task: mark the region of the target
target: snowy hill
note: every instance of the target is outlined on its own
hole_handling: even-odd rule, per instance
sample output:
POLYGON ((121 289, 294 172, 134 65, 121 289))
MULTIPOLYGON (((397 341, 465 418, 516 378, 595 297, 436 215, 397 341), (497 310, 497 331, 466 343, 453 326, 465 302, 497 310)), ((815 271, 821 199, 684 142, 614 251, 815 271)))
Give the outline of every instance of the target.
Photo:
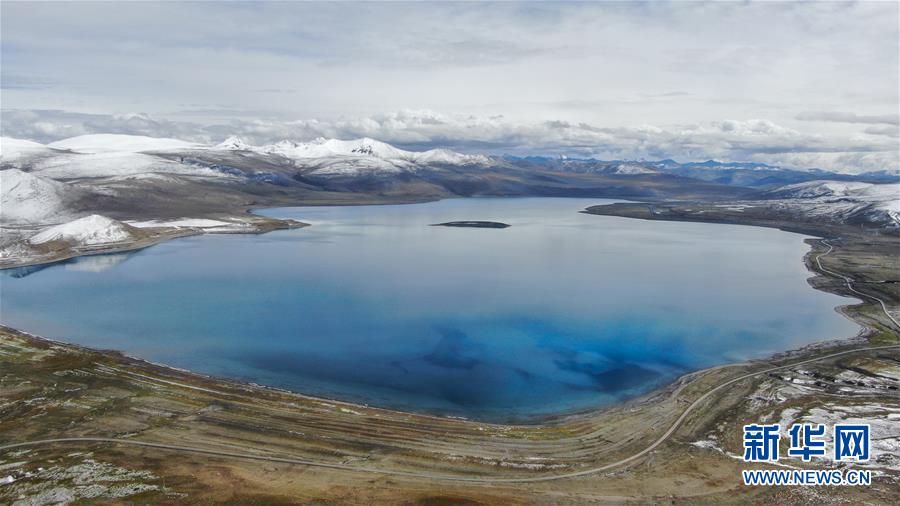
MULTIPOLYGON (((784 197, 795 198, 806 198, 850 196, 870 191, 876 185, 860 182, 844 182, 824 180, 820 181, 818 180, 788 185, 778 188, 769 192, 770 194, 784 197)), ((892 185, 887 185, 888 190, 892 185)))
POLYGON ((864 222, 893 227, 900 227, 900 184, 872 184, 872 183, 820 180, 788 185, 767 192, 769 196, 800 206, 807 215, 824 217, 847 223, 864 222))
POLYGON ((55 155, 57 151, 45 145, 32 141, 7 137, 0 137, 0 162, 6 167, 18 167, 28 163, 33 160, 38 158, 55 155))
POLYGON ((434 149, 422 152, 407 152, 413 161, 418 163, 437 164, 460 165, 489 164, 492 160, 488 157, 483 155, 467 155, 445 149, 434 149))
POLYGON ((0 222, 5 223, 26 224, 43 223, 66 215, 66 204, 78 196, 80 191, 66 184, 15 169, 0 170, 0 222))
POLYGON ((15 161, 21 158, 52 151, 51 149, 44 145, 36 142, 8 137, 0 137, 0 160, 7 162, 15 161))
POLYGON ((62 224, 50 227, 32 236, 27 242, 35 245, 58 241, 63 241, 77 245, 96 245, 123 242, 136 238, 135 228, 119 221, 95 214, 62 224))
POLYGON ((75 137, 45 145, 35 142, 4 137, 0 141, 1 148, 0 165, 4 168, 26 169, 32 174, 47 178, 68 180, 86 178, 120 177, 163 173, 207 177, 227 177, 227 174, 204 167, 181 163, 175 155, 195 153, 199 150, 209 150, 204 146, 174 139, 108 134, 75 137))
POLYGON ((611 172, 612 173, 622 175, 630 175, 653 174, 657 174, 660 172, 644 165, 633 163, 623 163, 616 166, 611 172))
POLYGON ((213 149, 222 150, 245 151, 249 151, 253 149, 253 146, 247 143, 241 138, 237 136, 230 136, 224 141, 216 145, 213 149))
POLYGON ((171 138, 158 138, 132 135, 110 134, 93 134, 74 137, 51 143, 46 146, 51 148, 74 151, 80 153, 104 153, 111 152, 134 153, 156 151, 166 151, 185 150, 201 148, 202 145, 171 138))

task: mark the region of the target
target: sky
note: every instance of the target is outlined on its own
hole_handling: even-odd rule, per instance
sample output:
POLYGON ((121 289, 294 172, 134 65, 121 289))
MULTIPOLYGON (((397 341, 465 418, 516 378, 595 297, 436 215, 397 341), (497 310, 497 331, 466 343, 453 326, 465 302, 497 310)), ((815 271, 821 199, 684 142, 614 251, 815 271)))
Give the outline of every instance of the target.
POLYGON ((333 137, 346 139, 367 136, 410 149, 444 147, 465 152, 583 156, 602 158, 750 161, 851 172, 900 169, 900 5, 896 2, 775 2, 425 3, 245 3, 229 2, 21 3, 4 0, 0 5, 0 86, 2 135, 46 142, 88 133, 127 133, 216 142, 235 134, 255 143, 333 137))

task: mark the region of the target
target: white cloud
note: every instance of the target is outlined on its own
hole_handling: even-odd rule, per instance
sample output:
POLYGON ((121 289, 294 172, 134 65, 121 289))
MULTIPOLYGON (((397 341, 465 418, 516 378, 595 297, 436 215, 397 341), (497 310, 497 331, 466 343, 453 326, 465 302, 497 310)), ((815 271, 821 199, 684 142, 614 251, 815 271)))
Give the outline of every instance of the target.
MULTIPOLYGON (((692 2, 502 3, 248 3, 226 2, 172 3, 5 3, 1 21, 4 107, 19 109, 60 109, 97 113, 146 111, 158 117, 183 109, 240 109, 261 116, 317 117, 366 116, 398 109, 429 109, 482 116, 501 115, 533 124, 551 118, 607 127, 711 122, 726 118, 766 118, 788 127, 797 125, 796 116, 805 111, 848 110, 865 117, 895 114, 899 103, 897 2, 805 2, 783 3, 692 2)), ((816 125, 819 131, 839 131, 840 125, 816 125)))
POLYGON ((874 115, 860 115, 850 112, 826 111, 806 111, 797 115, 797 120, 808 121, 820 121, 846 123, 881 124, 900 125, 900 115, 896 114, 874 115))

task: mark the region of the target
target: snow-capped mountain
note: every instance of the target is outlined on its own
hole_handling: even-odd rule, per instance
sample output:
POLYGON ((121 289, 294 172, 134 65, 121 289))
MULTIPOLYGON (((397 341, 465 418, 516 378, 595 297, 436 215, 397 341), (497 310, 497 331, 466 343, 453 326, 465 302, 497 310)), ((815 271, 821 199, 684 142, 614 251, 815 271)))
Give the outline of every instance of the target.
POLYGON ((305 143, 301 142, 283 141, 270 145, 262 146, 258 149, 265 152, 281 154, 286 157, 296 159, 325 158, 334 156, 355 157, 372 157, 384 159, 407 159, 412 153, 400 150, 386 143, 367 138, 352 140, 344 140, 319 138, 313 141, 305 143))
POLYGON ((318 175, 350 175, 382 171, 392 173, 404 171, 413 171, 423 165, 473 165, 490 163, 490 158, 480 155, 467 155, 444 149, 435 149, 422 152, 405 151, 383 142, 368 138, 345 140, 319 138, 310 142, 295 142, 285 140, 277 143, 259 146, 253 146, 238 137, 231 137, 215 147, 218 149, 247 151, 284 157, 302 165, 314 168, 314 173, 318 175))
POLYGON ((65 223, 47 228, 32 236, 28 241, 32 245, 61 241, 78 245, 95 245, 124 242, 136 237, 137 228, 101 215, 94 214, 65 223))
POLYGON ((853 197, 870 198, 882 200, 887 200, 900 198, 900 185, 892 184, 885 184, 879 185, 862 182, 849 182, 825 180, 812 181, 787 185, 768 192, 772 195, 794 198, 841 197, 853 197))
POLYGON ((129 153, 185 150, 200 148, 202 145, 171 138, 158 138, 143 136, 115 134, 90 134, 69 138, 48 144, 49 148, 72 151, 80 153, 105 153, 110 152, 129 153))
POLYGON ((67 184, 16 169, 0 170, 0 223, 11 224, 27 224, 44 223, 55 219, 64 218, 67 214, 67 204, 76 199, 81 191, 67 184))
POLYGON ((788 185, 766 192, 771 198, 783 200, 801 208, 806 215, 823 217, 846 223, 864 222, 893 227, 900 227, 900 184, 876 184, 861 182, 852 182, 819 180, 788 185))
POLYGON ((611 173, 621 175, 632 175, 653 174, 657 174, 660 172, 644 165, 636 163, 626 163, 628 162, 619 164, 612 168, 611 173))
POLYGON ((254 146, 244 141, 241 137, 235 136, 230 136, 224 141, 214 146, 213 149, 220 150, 243 151, 253 151, 254 146))

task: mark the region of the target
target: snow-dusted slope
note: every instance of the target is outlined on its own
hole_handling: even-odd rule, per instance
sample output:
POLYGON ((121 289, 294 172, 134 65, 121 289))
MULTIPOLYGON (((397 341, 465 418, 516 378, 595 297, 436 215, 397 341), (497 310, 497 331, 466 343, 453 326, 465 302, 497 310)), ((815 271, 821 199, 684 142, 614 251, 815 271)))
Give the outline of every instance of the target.
POLYGON ((97 245, 127 241, 135 237, 134 228, 119 221, 95 214, 62 224, 50 227, 32 236, 27 242, 34 244, 42 244, 55 241, 63 241, 79 245, 97 245))
POLYGON ((483 155, 468 155, 445 149, 434 149, 422 152, 408 152, 411 160, 417 163, 459 165, 482 164, 486 164, 490 163, 490 159, 483 155))
POLYGON ((109 152, 134 153, 156 151, 165 151, 184 150, 202 148, 202 145, 171 138, 158 138, 132 135, 110 134, 91 134, 66 139, 48 144, 52 148, 69 150, 81 153, 105 153, 109 152))
POLYGON ((251 145, 244 141, 241 137, 235 136, 230 136, 224 141, 214 146, 214 149, 223 150, 244 151, 248 151, 253 150, 254 146, 251 145))
POLYGON ((7 137, 0 137, 0 160, 7 161, 13 161, 25 156, 29 156, 36 153, 40 153, 50 151, 50 148, 42 144, 32 141, 7 137))
POLYGON ((281 154, 289 158, 299 159, 308 158, 321 158, 337 156, 367 156, 384 159, 406 159, 410 153, 398 149, 386 143, 367 138, 345 141, 344 140, 319 138, 314 141, 306 143, 299 143, 288 141, 284 141, 271 145, 259 147, 266 152, 281 154))
POLYGON ((146 153, 110 152, 100 153, 62 153, 56 156, 43 158, 33 163, 32 170, 36 173, 46 177, 65 179, 107 177, 133 175, 151 173, 169 173, 202 176, 211 176, 226 177, 222 173, 202 167, 195 167, 146 153))
POLYGON ((771 191, 770 194, 787 197, 796 198, 835 197, 842 196, 851 196, 876 186, 870 183, 858 182, 845 182, 822 180, 817 180, 783 186, 771 191))
POLYGON ((8 137, 0 137, 0 163, 8 167, 19 167, 31 160, 42 157, 51 156, 56 152, 52 148, 36 142, 8 137))
POLYGON ((36 175, 48 178, 69 180, 69 179, 134 176, 161 173, 211 177, 228 177, 227 174, 205 167, 182 163, 173 156, 156 156, 153 151, 177 153, 184 149, 195 150, 208 148, 179 140, 126 135, 98 134, 70 138, 47 145, 16 139, 2 138, 3 155, 0 159, 4 167, 24 168, 36 175))
POLYGON ((25 168, 35 174, 45 177, 68 180, 72 179, 118 177, 165 173, 193 176, 216 177, 230 177, 223 172, 182 161, 188 156, 200 150, 208 150, 205 146, 174 139, 112 134, 97 134, 75 137, 52 143, 46 146, 28 141, 18 141, 10 144, 10 151, 17 153, 41 153, 16 163, 6 164, 5 155, 3 161, 6 166, 25 168), (157 156, 157 152, 168 156, 157 156))
POLYGON ((816 216, 847 223, 860 222, 860 221, 895 227, 900 226, 900 184, 877 184, 858 182, 848 182, 821 180, 788 185, 769 191, 768 194, 794 206, 799 206, 807 216, 816 216))
POLYGON ((327 175, 353 175, 361 173, 381 172, 392 173, 415 170, 421 166, 434 165, 468 165, 489 163, 489 158, 478 155, 467 155, 444 149, 437 149, 421 152, 405 151, 383 142, 368 138, 349 140, 328 139, 320 138, 310 142, 302 143, 286 141, 260 146, 254 146, 237 137, 231 137, 215 147, 219 149, 245 151, 279 156, 293 160, 314 169, 314 174, 327 175))
POLYGON ((66 216, 66 204, 77 196, 78 190, 66 184, 15 169, 0 170, 0 223, 29 224, 42 223, 66 216))
POLYGON ((612 173, 622 175, 632 175, 653 174, 657 174, 658 171, 637 163, 622 163, 615 167, 611 172, 612 173))

